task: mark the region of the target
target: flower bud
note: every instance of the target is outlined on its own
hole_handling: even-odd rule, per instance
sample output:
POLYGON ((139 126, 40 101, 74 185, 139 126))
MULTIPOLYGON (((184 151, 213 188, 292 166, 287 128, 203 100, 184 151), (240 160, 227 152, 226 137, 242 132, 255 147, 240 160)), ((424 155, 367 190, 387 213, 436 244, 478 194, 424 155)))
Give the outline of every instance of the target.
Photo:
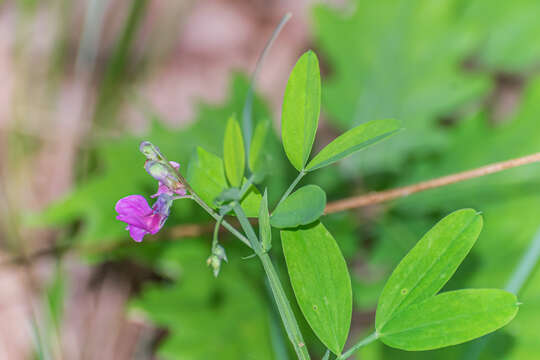
POLYGON ((213 250, 213 255, 214 255, 219 258, 217 259, 223 260, 226 262, 228 262, 227 256, 225 250, 222 245, 217 244, 213 250))
POLYGON ((173 172, 170 167, 166 166, 163 162, 150 160, 145 163, 145 169, 153 178, 157 180, 170 189, 174 190, 182 186, 177 179, 176 175, 173 172))
POLYGON ((151 143, 147 141, 142 141, 139 148, 148 160, 159 160, 160 158, 160 152, 159 148, 155 146, 151 143))
POLYGON ((173 197, 167 194, 161 194, 153 205, 152 208, 154 212, 162 216, 167 217, 169 216, 171 207, 173 202, 173 197))
POLYGON ((221 264, 221 260, 215 255, 211 255, 207 260, 207 265, 211 267, 212 267, 214 276, 216 277, 219 275, 221 264))

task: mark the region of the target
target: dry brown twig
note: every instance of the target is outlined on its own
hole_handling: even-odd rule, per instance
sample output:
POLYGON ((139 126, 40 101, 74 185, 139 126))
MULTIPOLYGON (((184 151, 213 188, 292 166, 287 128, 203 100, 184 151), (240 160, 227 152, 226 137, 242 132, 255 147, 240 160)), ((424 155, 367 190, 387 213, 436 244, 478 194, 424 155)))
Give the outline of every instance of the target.
MULTIPOLYGON (((480 177, 525 165, 540 162, 540 152, 533 154, 501 162, 491 164, 474 169, 437 178, 411 185, 379 192, 373 192, 328 203, 323 214, 330 214, 362 207, 372 206, 416 193, 480 177)), ((130 245, 132 242, 116 242, 97 246, 81 246, 77 247, 65 246, 56 246, 49 248, 39 250, 32 254, 28 254, 24 259, 16 257, 2 263, 0 265, 26 262, 44 256, 62 253, 69 251, 76 251, 82 254, 97 254, 113 250, 121 247, 130 245)), ((177 239, 189 237, 194 237, 211 233, 215 227, 213 223, 205 224, 187 224, 171 227, 167 232, 166 238, 172 238, 177 239)), ((237 224, 234 220, 230 222, 236 226, 237 224)))
POLYGON ((374 192, 329 203, 326 207, 325 214, 329 214, 356 208, 373 205, 410 195, 416 193, 479 177, 499 172, 505 170, 540 161, 540 153, 536 153, 530 155, 484 166, 475 169, 449 175, 407 186, 379 192, 374 192))

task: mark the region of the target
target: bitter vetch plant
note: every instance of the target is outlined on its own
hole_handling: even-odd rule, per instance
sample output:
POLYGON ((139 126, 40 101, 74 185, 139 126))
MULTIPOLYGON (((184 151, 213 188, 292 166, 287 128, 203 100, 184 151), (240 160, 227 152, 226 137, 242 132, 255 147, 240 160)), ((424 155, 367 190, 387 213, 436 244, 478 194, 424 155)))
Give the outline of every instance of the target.
POLYGON ((178 164, 169 161, 156 146, 148 142, 141 143, 141 150, 147 158, 145 168, 158 182, 157 200, 151 208, 140 195, 132 195, 117 201, 118 219, 127 223, 132 238, 138 242, 148 233, 153 234, 160 230, 167 218, 172 201, 190 198, 217 220, 209 263, 217 277, 226 255, 225 250, 219 243, 218 228, 223 226, 250 248, 261 261, 286 332, 299 359, 309 359, 310 355, 295 316, 268 252, 272 247, 271 228, 280 229, 283 250, 296 301, 312 330, 326 347, 340 359, 346 359, 361 347, 378 339, 391 347, 414 351, 434 349, 461 343, 480 337, 505 325, 517 314, 519 304, 514 294, 498 289, 468 289, 439 293, 467 255, 477 239, 482 227, 482 216, 473 209, 459 210, 445 217, 429 231, 403 259, 389 278, 380 297, 376 312, 375 331, 368 337, 344 352, 344 347, 349 334, 352 311, 352 295, 350 275, 338 245, 321 220, 326 203, 326 193, 318 186, 306 185, 295 191, 296 186, 307 173, 329 165, 400 131, 400 123, 392 119, 370 121, 347 131, 329 144, 310 160, 310 155, 317 130, 320 107, 321 89, 318 59, 310 50, 299 59, 290 76, 285 92, 282 115, 282 139, 285 152, 290 162, 298 171, 298 175, 280 199, 273 211, 269 211, 267 189, 262 197, 256 185, 271 171, 265 163, 264 151, 268 124, 261 121, 256 128, 250 144, 246 144, 240 126, 233 115, 228 121, 224 138, 223 159, 199 147, 189 165, 186 179, 180 173, 178 164), (236 215, 243 231, 236 230, 224 217, 230 213, 236 215), (259 221, 258 235, 247 217, 257 217, 259 221))

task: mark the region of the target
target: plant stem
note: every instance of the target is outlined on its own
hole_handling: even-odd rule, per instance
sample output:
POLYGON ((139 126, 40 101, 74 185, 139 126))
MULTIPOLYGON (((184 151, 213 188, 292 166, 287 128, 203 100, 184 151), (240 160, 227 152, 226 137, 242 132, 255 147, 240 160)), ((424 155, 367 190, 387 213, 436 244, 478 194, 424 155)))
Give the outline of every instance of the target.
POLYGON ((221 215, 219 219, 216 222, 216 223, 213 235, 212 246, 212 253, 215 250, 218 244, 219 229, 223 220, 223 215, 221 215))
POLYGON ((252 116, 253 92, 258 75, 267 56, 274 42, 285 25, 292 16, 292 13, 286 13, 282 18, 280 22, 271 35, 258 59, 250 81, 242 114, 242 121, 243 135, 245 140, 246 152, 246 157, 249 156, 251 142, 252 128, 252 116))
POLYGON ((347 351, 338 357, 336 360, 343 360, 347 359, 362 347, 367 345, 371 343, 376 340, 378 336, 377 332, 375 332, 363 339, 354 345, 347 351))
MULTIPOLYGON (((160 153, 166 165, 173 171, 173 172, 191 195, 193 199, 205 210, 235 236, 255 251, 262 263, 267 277, 277 306, 285 328, 291 342, 297 354, 299 360, 309 360, 310 357, 306 347, 295 317, 275 269, 268 254, 264 252, 260 243, 239 202, 232 202, 232 207, 237 216, 242 227, 247 236, 247 238, 239 232, 227 222, 200 198, 181 174, 171 166, 168 160, 160 153)), ((290 192, 298 182, 304 174, 302 171, 287 192, 290 192)), ((245 193, 250 186, 244 186, 241 191, 245 193)), ((249 179, 247 183, 251 183, 249 179)))
MULTIPOLYGON (((270 301, 271 310, 269 310, 270 322, 270 332, 272 345, 274 352, 273 352, 276 360, 289 360, 290 358, 287 344, 285 340, 281 325, 281 321, 280 315, 275 302, 270 301)), ((268 297, 269 299, 273 299, 273 295, 271 287, 267 278, 265 282, 265 287, 269 296, 268 297)))
POLYGON ((329 360, 330 358, 330 354, 331 354, 330 350, 327 350, 325 353, 325 354, 322 359, 323 360, 329 360))
MULTIPOLYGON (((251 245, 249 240, 237 230, 229 223, 225 220, 221 220, 222 227, 223 226, 246 245, 251 248, 251 245)), ((193 200, 197 202, 201 207, 217 221, 222 217, 218 214, 193 192, 192 191, 193 200)))
POLYGON ((365 206, 369 206, 407 196, 415 193, 424 191, 479 177, 491 174, 532 163, 540 162, 540 152, 522 157, 491 164, 478 168, 441 177, 411 185, 379 192, 374 192, 333 202, 327 205, 324 213, 327 214, 348 210, 365 206))
POLYGON ((510 292, 519 295, 524 285, 534 272, 540 258, 540 229, 539 229, 528 248, 525 252, 514 272, 505 289, 510 292))
POLYGON ((283 195, 276 206, 276 208, 287 198, 294 189, 298 183, 304 176, 306 173, 303 169, 293 181, 290 185, 289 187, 283 195))
POLYGON ((256 235, 252 227, 244 213, 241 207, 238 203, 234 203, 233 208, 243 229, 251 243, 255 252, 260 258, 272 291, 274 299, 281 317, 284 326, 288 336, 296 352, 299 360, 309 360, 310 358, 294 314, 291 307, 277 273, 268 254, 264 252, 256 235))

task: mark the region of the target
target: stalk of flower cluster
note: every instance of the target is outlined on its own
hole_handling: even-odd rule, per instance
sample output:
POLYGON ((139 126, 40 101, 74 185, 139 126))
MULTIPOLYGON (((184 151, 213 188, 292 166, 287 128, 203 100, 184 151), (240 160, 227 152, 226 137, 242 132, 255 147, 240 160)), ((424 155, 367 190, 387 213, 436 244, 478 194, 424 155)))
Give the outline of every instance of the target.
POLYGON ((154 148, 155 153, 158 157, 169 170, 171 174, 174 174, 177 179, 177 181, 184 185, 187 191, 190 195, 193 200, 199 205, 211 216, 217 221, 220 220, 221 224, 224 227, 247 246, 251 247, 250 242, 247 238, 238 231, 229 223, 225 219, 221 219, 221 215, 215 212, 209 205, 204 202, 189 184, 179 171, 173 167, 165 156, 161 152, 154 148))
MULTIPOLYGON (((310 357, 306 347, 296 319, 285 293, 276 271, 268 254, 262 250, 259 240, 256 235, 243 210, 238 202, 233 202, 233 209, 247 237, 243 235, 227 222, 207 204, 201 199, 185 179, 175 168, 171 166, 168 160, 159 151, 159 156, 169 169, 176 176, 178 181, 185 186, 192 199, 198 203, 203 209, 217 221, 218 221, 237 238, 253 249, 260 259, 267 277, 279 312, 288 336, 300 360, 309 360, 310 357)), ((250 186, 245 186, 242 189, 244 193, 250 186)))
POLYGON ((256 235, 241 206, 236 201, 232 207, 242 227, 249 239, 255 252, 260 259, 267 277, 279 312, 287 334, 299 359, 304 360, 309 360, 310 357, 306 347, 296 319, 277 273, 267 252, 264 252, 259 240, 256 235))

